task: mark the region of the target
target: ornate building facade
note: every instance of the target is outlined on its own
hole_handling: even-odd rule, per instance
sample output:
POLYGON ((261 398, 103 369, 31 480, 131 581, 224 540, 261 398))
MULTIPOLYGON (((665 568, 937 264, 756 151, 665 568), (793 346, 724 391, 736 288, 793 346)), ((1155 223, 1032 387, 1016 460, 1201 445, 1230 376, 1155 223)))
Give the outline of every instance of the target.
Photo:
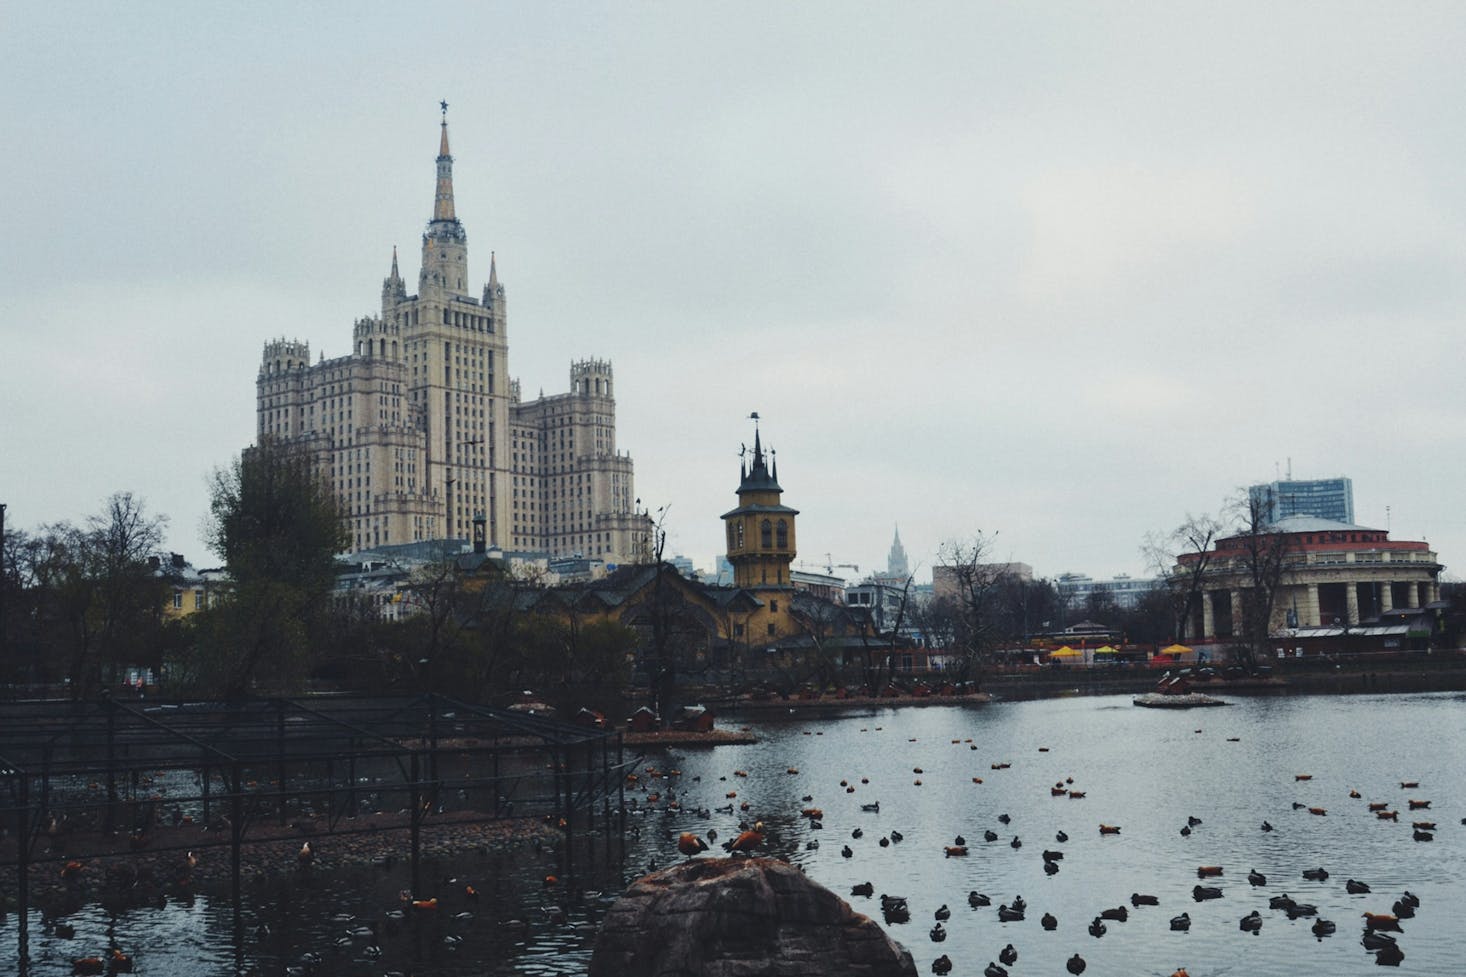
POLYGON ((311 364, 309 344, 283 338, 266 343, 257 382, 257 436, 284 440, 308 448, 338 493, 356 549, 434 539, 467 542, 480 525, 488 547, 624 562, 634 557, 646 520, 635 515, 632 459, 616 449, 613 377, 609 361, 585 360, 571 364, 569 392, 521 403, 519 385, 508 373, 507 298, 492 253, 488 280, 479 294, 469 293, 467 234, 455 210, 445 105, 441 128, 432 216, 424 233, 417 292, 409 295, 394 248, 390 273, 383 282, 380 314, 356 321, 351 354, 311 364))
MULTIPOLYGON (((1426 541, 1391 540, 1387 531, 1297 514, 1268 525, 1264 531, 1282 547, 1283 561, 1268 632, 1288 628, 1353 627, 1397 609, 1417 610, 1439 599, 1442 565, 1426 541)), ((1209 553, 1198 602, 1188 621, 1187 638, 1194 642, 1240 637, 1248 586, 1248 537, 1240 535, 1220 539, 1209 553)), ((1183 574, 1202 557, 1200 553, 1182 554, 1174 573, 1183 574)))

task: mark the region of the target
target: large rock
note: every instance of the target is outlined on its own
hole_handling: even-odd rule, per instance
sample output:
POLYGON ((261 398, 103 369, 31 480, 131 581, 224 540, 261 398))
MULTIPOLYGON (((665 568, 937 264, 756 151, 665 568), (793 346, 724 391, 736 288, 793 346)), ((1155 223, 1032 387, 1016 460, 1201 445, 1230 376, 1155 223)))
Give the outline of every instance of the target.
POLYGON ((609 909, 597 937, 588 977, 814 977, 840 975, 855 977, 915 977, 917 972, 910 953, 888 937, 873 920, 854 911, 845 901, 787 864, 769 859, 697 859, 636 880, 609 909))

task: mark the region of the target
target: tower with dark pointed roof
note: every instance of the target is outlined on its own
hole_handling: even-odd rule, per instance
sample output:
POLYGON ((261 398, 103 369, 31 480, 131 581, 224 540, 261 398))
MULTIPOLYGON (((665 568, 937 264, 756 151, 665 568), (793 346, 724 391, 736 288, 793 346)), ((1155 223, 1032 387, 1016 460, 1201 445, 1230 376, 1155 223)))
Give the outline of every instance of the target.
POLYGON ((756 427, 751 463, 740 462, 740 484, 737 490, 739 506, 723 515, 727 540, 727 557, 734 569, 734 585, 748 590, 791 589, 790 568, 796 553, 795 518, 799 511, 782 504, 782 489, 777 480, 777 467, 772 450, 766 462, 760 435, 756 427))

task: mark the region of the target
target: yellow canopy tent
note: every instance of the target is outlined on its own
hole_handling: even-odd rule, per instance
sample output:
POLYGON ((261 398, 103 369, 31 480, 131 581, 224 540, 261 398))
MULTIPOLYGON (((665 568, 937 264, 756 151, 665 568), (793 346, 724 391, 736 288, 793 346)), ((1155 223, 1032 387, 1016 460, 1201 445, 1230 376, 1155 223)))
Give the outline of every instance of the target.
POLYGON ((1117 653, 1117 649, 1109 645, 1105 645, 1096 649, 1095 652, 1096 655, 1108 654, 1112 655, 1117 653))
POLYGON ((1084 657, 1083 651, 1076 650, 1066 645, 1048 654, 1050 658, 1080 658, 1084 657))
POLYGON ((1171 655, 1177 656, 1190 653, 1192 649, 1178 643, 1167 647, 1161 650, 1158 654, 1171 655))

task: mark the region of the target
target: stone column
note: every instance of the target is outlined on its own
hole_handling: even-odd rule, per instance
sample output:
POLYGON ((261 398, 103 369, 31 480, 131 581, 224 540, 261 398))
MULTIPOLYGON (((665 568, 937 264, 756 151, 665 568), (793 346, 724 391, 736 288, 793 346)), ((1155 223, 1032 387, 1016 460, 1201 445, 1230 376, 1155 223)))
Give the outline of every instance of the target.
POLYGON ((1419 597, 1418 584, 1414 582, 1407 583, 1406 598, 1406 606, 1411 609, 1416 609, 1420 606, 1419 597))
POLYGON ((1432 580, 1428 585, 1429 601, 1432 602, 1439 601, 1440 597, 1439 590, 1439 582, 1436 580, 1432 580))
POLYGON ((1380 608, 1381 613, 1393 610, 1393 604, 1392 583, 1389 581, 1384 581, 1379 584, 1380 592, 1380 608))
POLYGON ((1233 589, 1230 593, 1231 615, 1232 633, 1233 637, 1239 637, 1243 632, 1243 608, 1242 591, 1233 589))
POLYGON ((1319 591, 1317 583, 1307 584, 1305 606, 1300 621, 1300 626, 1321 626, 1321 615, 1319 601, 1319 591))
POLYGON ((1357 583, 1351 581, 1346 584, 1346 604, 1347 624, 1353 626, 1359 624, 1359 611, 1357 583))
POLYGON ((1214 611, 1212 602, 1213 592, 1203 591, 1201 597, 1202 619, 1201 633, 1198 637, 1207 638, 1214 637, 1215 633, 1214 611))

